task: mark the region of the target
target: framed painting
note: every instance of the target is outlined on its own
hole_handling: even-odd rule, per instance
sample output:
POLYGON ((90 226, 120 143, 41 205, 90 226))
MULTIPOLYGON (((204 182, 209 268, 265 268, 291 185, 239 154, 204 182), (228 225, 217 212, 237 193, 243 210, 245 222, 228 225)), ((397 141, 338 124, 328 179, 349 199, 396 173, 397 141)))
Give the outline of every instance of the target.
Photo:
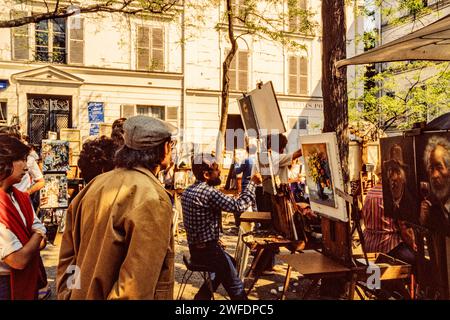
POLYGON ((43 168, 42 168, 44 172, 65 172, 70 170, 69 163, 69 142, 60 140, 42 140, 42 144, 41 155, 43 164, 43 168))
POLYGON ((44 174, 45 184, 44 188, 40 190, 40 206, 42 209, 59 208, 64 208, 68 207, 68 189, 67 178, 65 174, 44 174))
POLYGON ((416 187, 418 191, 416 198, 418 202, 416 211, 419 224, 433 231, 450 236, 450 133, 446 132, 427 132, 415 137, 415 145, 417 169, 417 182, 416 187), (420 210, 423 206, 424 210, 420 210))
POLYGON ((323 133, 325 134, 301 136, 301 144, 305 167, 306 181, 309 192, 311 209, 320 214, 335 219, 346 222, 348 218, 345 202, 345 200, 337 195, 335 189, 344 190, 343 181, 336 136, 335 133, 323 133))
POLYGON ((380 139, 381 162, 383 198, 384 211, 386 216, 396 219, 405 220, 414 224, 418 224, 418 194, 416 180, 415 160, 414 151, 414 137, 410 136, 403 137, 403 135, 384 138, 380 139))

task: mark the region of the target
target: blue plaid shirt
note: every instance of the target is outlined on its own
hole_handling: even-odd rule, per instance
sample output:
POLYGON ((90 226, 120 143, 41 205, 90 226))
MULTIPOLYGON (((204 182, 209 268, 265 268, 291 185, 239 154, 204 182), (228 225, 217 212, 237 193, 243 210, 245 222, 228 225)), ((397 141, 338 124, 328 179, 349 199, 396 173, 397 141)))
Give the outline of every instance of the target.
POLYGON ((183 221, 187 234, 187 239, 189 244, 197 244, 215 240, 219 240, 219 229, 222 210, 234 213, 241 213, 248 209, 255 200, 255 184, 251 181, 247 187, 240 195, 238 199, 226 195, 204 182, 197 182, 187 188, 183 193, 181 197, 181 201, 183 214, 183 221))

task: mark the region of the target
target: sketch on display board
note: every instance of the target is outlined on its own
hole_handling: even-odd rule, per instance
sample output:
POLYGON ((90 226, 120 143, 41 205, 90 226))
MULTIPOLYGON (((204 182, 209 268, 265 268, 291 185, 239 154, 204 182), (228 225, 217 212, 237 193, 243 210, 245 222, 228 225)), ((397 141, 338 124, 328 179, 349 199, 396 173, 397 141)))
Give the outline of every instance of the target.
POLYGON ((302 136, 301 144, 305 167, 306 181, 309 191, 311 209, 316 212, 325 216, 343 221, 348 221, 346 206, 344 200, 336 194, 335 187, 344 191, 343 181, 335 132, 316 135, 302 136))
POLYGON ((42 168, 44 172, 58 172, 67 171, 70 169, 69 162, 69 142, 60 140, 43 140, 42 143, 41 155, 43 164, 43 168, 42 168))
POLYGON ((68 194, 67 177, 64 173, 58 174, 44 174, 45 184, 44 188, 40 190, 40 209, 63 208, 68 207, 68 194))
POLYGON ((383 202, 385 215, 393 218, 407 221, 416 224, 418 223, 418 193, 416 181, 416 177, 414 149, 414 137, 395 136, 380 139, 381 162, 382 168, 383 202))

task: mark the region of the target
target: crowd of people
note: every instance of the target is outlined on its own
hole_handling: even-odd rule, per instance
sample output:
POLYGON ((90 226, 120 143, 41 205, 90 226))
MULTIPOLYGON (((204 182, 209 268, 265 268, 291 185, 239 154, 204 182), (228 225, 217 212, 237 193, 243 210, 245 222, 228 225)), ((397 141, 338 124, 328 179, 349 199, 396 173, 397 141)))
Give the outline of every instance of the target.
MULTIPOLYGON (((172 157, 176 128, 164 121, 147 116, 137 116, 127 119, 121 118, 114 122, 111 137, 101 137, 84 142, 78 163, 80 174, 86 184, 79 192, 72 194, 67 212, 59 256, 56 294, 58 299, 172 299, 174 284, 174 193, 168 190, 174 186, 170 178, 175 167, 172 157), (163 171, 165 185, 158 178, 163 171)), ((13 132, 0 133, 0 299, 38 299, 40 290, 48 284, 40 253, 46 245, 46 229, 38 216, 39 208, 38 197, 33 196, 44 186, 45 181, 37 163, 38 156, 23 136, 13 132)), ((247 300, 243 282, 239 277, 233 257, 224 249, 220 237, 222 211, 235 213, 237 220, 242 212, 252 210, 273 212, 273 199, 264 187, 263 179, 257 167, 256 146, 247 140, 247 158, 234 166, 234 174, 242 174, 241 193, 236 197, 226 195, 217 188, 221 183, 219 165, 211 154, 198 154, 193 157, 191 169, 196 182, 186 188, 181 195, 182 214, 192 263, 209 266, 212 273, 212 288, 214 292, 221 283, 232 300, 247 300)), ((364 235, 367 252, 382 252, 414 265, 416 251, 414 234, 404 221, 385 216, 381 179, 368 193, 362 211, 365 228, 364 235)), ((289 168, 302 154, 301 149, 285 154, 287 139, 283 134, 268 136, 267 145, 277 182, 282 185, 289 185, 289 168)), ((395 202, 404 191, 398 181, 402 177, 402 163, 393 147, 391 161, 385 165, 391 185, 389 190, 395 202)), ((304 202, 295 212, 310 219, 317 218, 304 197, 305 189, 295 193, 296 202, 304 202)), ((269 251, 261 259, 260 269, 271 271, 274 265, 276 251, 269 251)), ((213 293, 205 282, 196 294, 194 299, 211 299, 213 293)), ((271 228, 271 224, 257 226, 262 229, 271 228)), ((439 188, 438 180, 431 187, 439 188)))

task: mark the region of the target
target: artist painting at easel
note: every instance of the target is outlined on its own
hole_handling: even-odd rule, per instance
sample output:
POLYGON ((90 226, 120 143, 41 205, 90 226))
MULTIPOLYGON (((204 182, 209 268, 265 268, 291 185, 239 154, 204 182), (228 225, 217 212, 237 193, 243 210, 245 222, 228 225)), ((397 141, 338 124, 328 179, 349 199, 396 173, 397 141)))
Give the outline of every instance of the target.
MULTIPOLYGON (((289 154, 285 154, 284 152, 287 145, 288 141, 285 135, 280 133, 267 136, 267 149, 270 153, 273 171, 273 178, 280 184, 288 184, 289 168, 293 161, 300 157, 302 153, 301 149, 289 154)), ((263 188, 258 186, 256 190, 256 200, 258 211, 264 211, 273 212, 274 208, 272 204, 272 195, 264 191, 263 188)), ((277 253, 269 250, 264 252, 261 258, 260 263, 257 269, 264 270, 264 273, 268 274, 272 273, 275 261, 275 254, 277 253)), ((263 225, 260 227, 264 229, 272 227, 271 225, 263 225)))

